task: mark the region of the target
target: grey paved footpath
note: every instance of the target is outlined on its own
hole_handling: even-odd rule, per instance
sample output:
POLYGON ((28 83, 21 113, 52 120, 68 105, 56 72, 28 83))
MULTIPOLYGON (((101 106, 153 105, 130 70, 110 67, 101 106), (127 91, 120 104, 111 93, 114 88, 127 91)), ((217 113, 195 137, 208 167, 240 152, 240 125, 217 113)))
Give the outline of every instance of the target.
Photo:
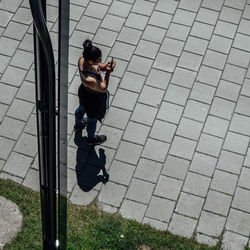
MULTIPOLYGON (((87 205, 97 196, 100 209, 150 224, 156 228, 188 237, 195 237, 199 242, 215 245, 221 237, 224 249, 241 249, 249 243, 250 229, 250 88, 250 0, 242 0, 71 0, 70 23, 69 96, 68 196, 72 203, 87 205), (103 124, 98 126, 98 131, 108 136, 107 142, 93 151, 84 145, 82 136, 73 134, 74 111, 78 104, 77 90, 80 83, 77 68, 77 60, 82 50, 82 43, 87 37, 102 49, 104 62, 112 56, 117 60, 117 67, 113 73, 109 87, 111 95, 111 106, 103 124), (105 166, 111 178, 106 184, 102 183, 102 173, 98 167, 105 166)), ((0 5, 0 170, 0 178, 8 178, 38 191, 38 174, 34 93, 34 67, 32 39, 32 21, 27 0, 1 0, 0 5)), ((50 0, 47 5, 48 25, 57 59, 58 1, 50 0)))

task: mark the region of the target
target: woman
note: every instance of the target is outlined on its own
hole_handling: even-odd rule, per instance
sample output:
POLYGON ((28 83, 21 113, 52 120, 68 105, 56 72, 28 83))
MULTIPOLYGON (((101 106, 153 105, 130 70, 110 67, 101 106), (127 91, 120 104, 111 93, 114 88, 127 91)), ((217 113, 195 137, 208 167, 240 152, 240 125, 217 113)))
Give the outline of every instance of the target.
POLYGON ((81 80, 81 84, 78 90, 79 103, 80 103, 79 107, 75 110, 75 122, 74 131, 81 131, 86 125, 87 134, 88 136, 86 140, 89 145, 97 145, 102 143, 106 141, 107 137, 104 135, 95 135, 97 121, 98 119, 101 123, 106 111, 108 105, 109 93, 107 90, 109 82, 110 74, 115 66, 115 61, 111 68, 111 62, 104 64, 101 63, 102 57, 102 53, 100 49, 92 45, 92 42, 89 40, 85 40, 83 44, 84 51, 78 62, 78 66, 81 80), (102 79, 101 70, 106 72, 104 80, 102 79), (87 115, 87 119, 84 119, 85 112, 87 115))

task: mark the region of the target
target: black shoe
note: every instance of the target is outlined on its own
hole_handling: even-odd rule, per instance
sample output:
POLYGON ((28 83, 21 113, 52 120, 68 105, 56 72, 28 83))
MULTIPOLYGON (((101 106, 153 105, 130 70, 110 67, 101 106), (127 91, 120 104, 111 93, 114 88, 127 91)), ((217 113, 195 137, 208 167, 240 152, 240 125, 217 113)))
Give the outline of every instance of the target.
POLYGON ((84 118, 82 124, 78 125, 75 124, 74 126, 74 130, 75 132, 83 130, 86 126, 86 118, 84 118))
POLYGON ((103 143, 107 140, 107 137, 104 135, 95 135, 97 136, 93 139, 91 139, 87 138, 86 141, 88 145, 99 145, 103 143))

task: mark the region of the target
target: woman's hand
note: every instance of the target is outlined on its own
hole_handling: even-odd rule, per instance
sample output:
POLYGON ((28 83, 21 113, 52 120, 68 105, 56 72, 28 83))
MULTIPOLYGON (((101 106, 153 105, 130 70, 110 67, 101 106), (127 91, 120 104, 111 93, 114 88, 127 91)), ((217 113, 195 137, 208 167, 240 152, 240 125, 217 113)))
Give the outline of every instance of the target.
POLYGON ((114 69, 116 65, 116 63, 113 59, 113 64, 111 68, 111 62, 108 62, 106 67, 106 71, 113 72, 114 69))

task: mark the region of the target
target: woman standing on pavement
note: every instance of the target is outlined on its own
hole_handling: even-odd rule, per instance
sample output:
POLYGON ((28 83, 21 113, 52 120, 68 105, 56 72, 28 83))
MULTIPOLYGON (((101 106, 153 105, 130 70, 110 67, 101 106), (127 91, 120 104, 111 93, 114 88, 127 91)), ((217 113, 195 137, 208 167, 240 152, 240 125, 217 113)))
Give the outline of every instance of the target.
POLYGON ((78 67, 81 80, 81 84, 78 90, 79 103, 79 107, 75 110, 75 120, 74 131, 80 131, 86 127, 87 133, 87 138, 86 140, 89 145, 97 145, 102 143, 106 141, 107 137, 104 135, 95 135, 96 129, 97 119, 101 122, 104 117, 108 105, 109 93, 107 89, 109 82, 110 74, 113 70, 115 66, 115 62, 113 62, 111 67, 111 62, 104 64, 101 63, 102 59, 102 53, 100 49, 92 45, 91 41, 87 39, 84 41, 83 46, 84 50, 78 62, 78 67), (106 71, 105 76, 103 81, 101 71, 106 71), (84 119, 85 112, 87 115, 87 119, 84 119))

